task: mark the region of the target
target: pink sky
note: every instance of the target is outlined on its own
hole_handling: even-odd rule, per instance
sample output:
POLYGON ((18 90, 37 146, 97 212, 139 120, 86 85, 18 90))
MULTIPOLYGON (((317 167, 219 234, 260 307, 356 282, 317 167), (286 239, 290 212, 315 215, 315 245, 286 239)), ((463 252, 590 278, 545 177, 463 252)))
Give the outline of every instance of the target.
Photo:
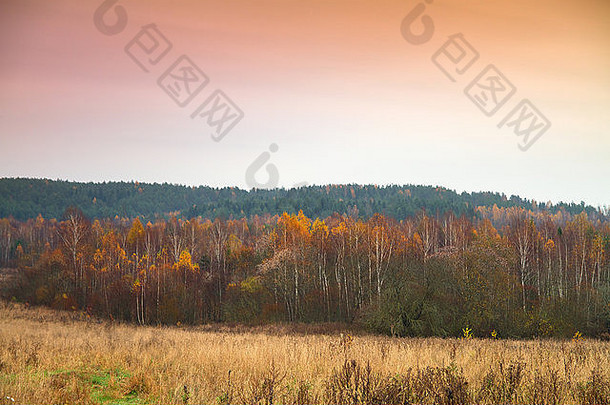
POLYGON ((388 0, 252 1, 120 1, 129 14, 126 30, 112 37, 101 34, 93 24, 93 14, 103 1, 4 0, 0 5, 0 80, 3 91, 0 100, 0 176, 50 177, 84 181, 133 180, 246 187, 245 169, 274 142, 280 149, 270 157, 280 175, 279 185, 289 187, 297 183, 401 183, 436 184, 467 191, 493 190, 540 200, 584 201, 598 205, 609 205, 610 135, 607 115, 610 108, 610 3, 603 1, 526 1, 436 0, 425 9, 436 25, 433 38, 423 45, 411 45, 400 35, 401 20, 420 2, 388 0), (181 109, 157 84, 156 79, 182 54, 189 56, 211 80, 193 102, 181 109), (489 64, 495 65, 516 87, 515 96, 489 119, 464 94, 464 88, 489 64), (244 117, 221 142, 215 142, 190 115, 215 89, 222 89, 244 113, 244 117), (496 125, 521 99, 528 98, 552 123, 552 127, 526 152, 519 151, 517 135, 496 125), (122 50, 145 24, 154 23, 174 46, 164 59, 145 73, 122 50), (451 34, 461 33, 481 56, 454 84, 430 60, 451 34))

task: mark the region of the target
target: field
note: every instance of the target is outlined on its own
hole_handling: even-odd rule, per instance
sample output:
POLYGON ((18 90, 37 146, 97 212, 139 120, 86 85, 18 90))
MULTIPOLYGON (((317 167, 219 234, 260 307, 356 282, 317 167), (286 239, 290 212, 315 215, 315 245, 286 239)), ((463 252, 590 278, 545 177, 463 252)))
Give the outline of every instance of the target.
POLYGON ((138 327, 94 320, 81 313, 61 312, 2 303, 0 309, 0 403, 140 404, 145 403, 181 404, 361 403, 490 404, 494 403, 537 404, 610 404, 610 343, 592 340, 552 341, 517 341, 482 339, 401 339, 349 333, 332 324, 324 327, 288 326, 245 327, 209 326, 196 328, 138 327))

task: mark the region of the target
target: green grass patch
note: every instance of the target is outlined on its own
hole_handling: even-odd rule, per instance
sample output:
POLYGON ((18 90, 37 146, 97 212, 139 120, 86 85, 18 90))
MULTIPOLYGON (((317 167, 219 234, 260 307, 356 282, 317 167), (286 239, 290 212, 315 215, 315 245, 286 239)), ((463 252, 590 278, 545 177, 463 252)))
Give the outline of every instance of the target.
POLYGON ((119 369, 114 370, 101 370, 90 374, 88 379, 91 389, 91 398, 95 403, 102 404, 138 404, 143 403, 143 399, 138 397, 138 393, 132 392, 126 393, 125 383, 132 374, 119 369))
POLYGON ((69 403, 77 401, 89 404, 106 405, 131 405, 155 402, 155 398, 150 396, 150 383, 144 375, 135 375, 123 369, 104 369, 87 367, 80 369, 32 370, 25 373, 0 373, 0 385, 7 387, 21 381, 34 385, 45 384, 69 403))
POLYGON ((46 378, 67 379, 76 377, 80 385, 89 392, 89 396, 94 403, 102 405, 119 405, 140 404, 144 403, 144 399, 140 397, 138 392, 127 392, 126 384, 131 375, 129 372, 119 369, 114 370, 57 370, 44 372, 46 378))
POLYGON ((0 382, 5 383, 5 382, 10 383, 15 383, 15 382, 17 379, 17 374, 13 373, 0 373, 0 382))

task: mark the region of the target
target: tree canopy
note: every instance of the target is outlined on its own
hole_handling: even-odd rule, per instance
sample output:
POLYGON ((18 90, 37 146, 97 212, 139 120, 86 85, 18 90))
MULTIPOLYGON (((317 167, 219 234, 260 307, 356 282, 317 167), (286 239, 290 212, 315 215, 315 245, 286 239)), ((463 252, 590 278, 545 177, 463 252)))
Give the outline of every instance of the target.
POLYGON ((590 215, 596 215, 600 210, 584 204, 535 202, 520 197, 488 192, 459 193, 442 187, 414 185, 396 185, 384 186, 351 184, 343 185, 310 186, 292 189, 256 190, 245 191, 235 187, 215 188, 205 186, 193 187, 169 184, 125 182, 83 183, 42 179, 4 178, 0 180, 0 217, 13 217, 18 220, 36 218, 39 214, 46 218, 59 218, 69 206, 78 206, 88 218, 139 217, 147 221, 173 214, 183 218, 201 217, 213 219, 248 218, 254 215, 296 213, 301 209, 306 216, 325 218, 335 213, 351 215, 355 211, 362 219, 367 219, 378 213, 400 220, 415 215, 422 209, 433 215, 452 212, 456 215, 474 216, 478 207, 518 207, 534 211, 547 210, 553 213, 560 210, 572 215, 585 211, 590 215))

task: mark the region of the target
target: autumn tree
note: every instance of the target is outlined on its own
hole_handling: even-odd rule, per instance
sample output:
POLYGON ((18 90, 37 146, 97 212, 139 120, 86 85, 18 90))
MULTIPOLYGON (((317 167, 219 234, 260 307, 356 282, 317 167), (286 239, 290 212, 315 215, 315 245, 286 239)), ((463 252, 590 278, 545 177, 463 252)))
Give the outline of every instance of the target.
POLYGON ((70 259, 70 263, 73 273, 73 279, 75 291, 80 294, 81 303, 84 298, 83 286, 85 265, 84 256, 90 229, 90 224, 88 220, 84 215, 81 210, 75 207, 70 207, 65 212, 63 217, 64 219, 60 225, 59 235, 67 252, 70 259))
POLYGON ((516 208, 510 212, 509 225, 507 232, 509 239, 515 247, 519 260, 518 272, 522 293, 522 310, 526 311, 526 286, 530 279, 530 264, 535 240, 536 232, 535 226, 533 222, 526 214, 524 210, 516 208))

